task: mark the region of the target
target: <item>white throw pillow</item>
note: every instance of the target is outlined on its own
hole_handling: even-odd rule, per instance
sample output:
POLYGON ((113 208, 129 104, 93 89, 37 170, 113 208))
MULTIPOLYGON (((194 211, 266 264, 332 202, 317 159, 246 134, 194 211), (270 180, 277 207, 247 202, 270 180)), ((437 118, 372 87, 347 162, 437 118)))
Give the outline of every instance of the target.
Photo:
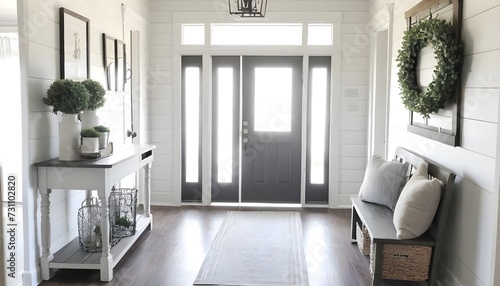
POLYGON ((441 190, 443 185, 441 181, 435 178, 431 180, 428 179, 428 168, 427 164, 422 164, 415 172, 403 189, 394 211, 393 222, 397 232, 398 239, 410 239, 418 237, 427 231, 433 220, 438 207, 441 196, 441 190))
POLYGON ((375 203, 387 206, 392 210, 394 210, 396 204, 403 186, 406 181, 408 163, 403 163, 395 161, 386 161, 377 155, 373 155, 368 163, 363 182, 360 189, 359 197, 362 201, 375 203))

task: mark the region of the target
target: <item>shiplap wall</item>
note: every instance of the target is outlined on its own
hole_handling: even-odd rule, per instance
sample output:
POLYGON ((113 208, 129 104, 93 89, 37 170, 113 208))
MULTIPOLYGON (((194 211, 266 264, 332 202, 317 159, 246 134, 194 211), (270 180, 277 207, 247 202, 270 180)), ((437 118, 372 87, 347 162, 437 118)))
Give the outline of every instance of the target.
MULTIPOLYGON (((26 78, 23 95, 26 100, 22 110, 28 113, 25 125, 28 131, 28 159, 29 167, 25 170, 29 180, 24 196, 25 204, 24 214, 25 224, 25 266, 24 285, 37 285, 38 265, 41 248, 39 233, 40 215, 40 204, 37 185, 37 171, 31 164, 58 156, 58 127, 61 117, 51 113, 51 107, 44 105, 42 99, 51 83, 59 77, 59 8, 64 7, 90 19, 90 42, 91 78, 100 81, 104 86, 104 76, 102 58, 102 33, 109 34, 112 38, 122 39, 122 16, 121 3, 126 4, 128 9, 135 11, 135 21, 128 26, 141 32, 144 36, 143 42, 147 40, 148 10, 144 3, 138 0, 116 1, 107 1, 89 0, 85 1, 65 0, 24 0, 19 3, 22 7, 22 12, 19 16, 20 38, 23 42, 22 61, 26 63, 24 74, 26 78)), ((77 228, 77 212, 86 193, 77 190, 71 191, 53 190, 51 197, 51 234, 52 244, 51 251, 55 252, 78 235, 77 228)), ((124 94, 108 92, 106 105, 98 111, 102 122, 112 128, 110 141, 123 142, 123 122, 124 94)), ((147 46, 144 42, 143 46, 145 52, 141 53, 142 62, 147 63, 147 46)), ((142 69, 147 70, 147 65, 142 69)))
MULTIPOLYGON (((358 31, 365 31, 368 17, 368 1, 319 1, 269 1, 268 15, 280 13, 294 22, 318 22, 316 15, 322 16, 327 13, 341 12, 342 22, 334 27, 341 30, 340 41, 340 72, 334 80, 339 83, 339 90, 334 95, 340 106, 335 107, 338 113, 337 134, 334 138, 338 150, 332 156, 332 160, 336 162, 338 170, 334 187, 335 196, 332 207, 350 206, 350 196, 357 193, 363 178, 366 160, 367 100, 370 38, 368 33, 360 36, 358 31), (358 105, 358 111, 346 111, 348 103, 355 101, 358 105), (345 97, 346 89, 355 89, 359 94, 355 97, 345 97)), ((184 21, 204 23, 209 17, 204 14, 219 14, 218 23, 224 22, 228 15, 227 1, 182 1, 157 0, 150 1, 151 17, 150 44, 151 59, 150 63, 151 73, 149 84, 150 92, 150 133, 151 143, 157 145, 154 167, 152 171, 152 202, 156 204, 167 205, 180 203, 180 172, 178 164, 180 156, 180 146, 177 140, 180 135, 180 123, 176 121, 176 101, 180 100, 180 93, 174 89, 175 81, 181 78, 175 75, 176 54, 193 54, 192 49, 177 51, 174 46, 175 29, 184 21)), ((229 54, 236 54, 232 49, 229 54)), ((275 50, 273 54, 280 53, 275 50)))
MULTIPOLYGON (((404 12, 420 1, 401 1, 371 0, 370 5, 370 14, 371 26, 375 30, 386 23, 379 21, 387 11, 387 2, 395 2, 392 64, 392 77, 389 139, 390 143, 389 154, 398 146, 404 146, 428 157, 454 171, 457 175, 453 199, 446 231, 445 246, 440 269, 440 284, 445 285, 484 286, 493 284, 494 271, 492 265, 496 244, 495 236, 497 209, 495 182, 498 137, 497 133, 499 110, 500 54, 500 41, 495 28, 500 24, 500 3, 490 0, 464 1, 463 29, 462 35, 465 48, 464 63, 462 73, 463 90, 462 95, 461 146, 455 148, 407 132, 408 114, 401 103, 397 78, 397 68, 395 58, 401 46, 403 33, 406 28, 404 12)), ((432 75, 432 59, 427 54, 422 57, 423 63, 420 77, 429 79, 432 75)), ((444 13, 439 17, 450 17, 444 13)))

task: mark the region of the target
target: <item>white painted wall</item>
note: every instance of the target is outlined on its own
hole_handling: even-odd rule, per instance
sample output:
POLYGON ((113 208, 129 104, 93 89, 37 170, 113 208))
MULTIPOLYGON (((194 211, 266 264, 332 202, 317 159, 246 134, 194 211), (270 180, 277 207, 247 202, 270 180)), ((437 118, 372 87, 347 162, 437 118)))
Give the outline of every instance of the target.
MULTIPOLYGON (((102 60, 102 33, 108 34, 112 37, 128 42, 128 30, 125 40, 122 36, 122 15, 121 4, 124 3, 129 11, 126 28, 140 31, 142 36, 141 53, 144 75, 147 70, 148 58, 147 36, 149 11, 146 5, 140 0, 110 1, 88 0, 84 1, 66 0, 23 0, 18 2, 20 9, 19 16, 23 78, 23 112, 26 116, 23 122, 24 138, 26 161, 23 172, 28 179, 24 193, 25 246, 24 285, 36 285, 39 279, 40 235, 39 231, 40 219, 40 205, 37 184, 37 171, 32 165, 37 162, 53 158, 58 156, 58 124, 61 118, 51 113, 51 108, 42 103, 42 98, 46 96, 46 91, 51 83, 59 77, 59 7, 64 7, 90 19, 90 40, 91 78, 104 82, 104 76, 102 60)), ((84 197, 84 192, 77 190, 67 191, 53 190, 51 197, 51 236, 52 244, 51 251, 55 252, 77 235, 77 212, 84 197)), ((110 125, 112 130, 110 141, 123 142, 123 121, 124 95, 108 91, 106 105, 98 111, 102 122, 110 125)), ((143 87, 143 94, 148 91, 143 87)))
MULTIPOLYGON (((464 65, 462 72, 463 89, 462 100, 462 110, 461 146, 455 148, 407 132, 408 114, 401 103, 396 75, 397 71, 395 58, 400 48, 403 32, 407 28, 403 13, 420 1, 402 1, 370 0, 370 21, 373 31, 385 24, 383 15, 388 2, 394 2, 393 62, 389 132, 389 154, 393 153, 396 146, 404 146, 428 157, 454 171, 457 175, 453 199, 446 231, 444 252, 441 262, 439 281, 444 285, 493 285, 496 240, 498 205, 498 183, 495 188, 495 177, 498 159, 497 152, 498 136, 500 64, 500 42, 495 28, 500 24, 500 3, 492 0, 464 1, 463 30, 462 35, 465 47, 464 65)), ((422 73, 421 77, 430 77, 430 71, 422 73)))
MULTIPOLYGON (((367 101, 369 64, 368 60, 370 39, 369 34, 360 35, 357 31, 365 31, 368 17, 368 1, 331 1, 268 1, 268 21, 299 22, 336 22, 335 29, 340 29, 338 51, 329 51, 324 54, 335 54, 337 71, 335 80, 338 84, 338 90, 334 92, 332 100, 339 106, 333 106, 337 113, 332 115, 338 119, 333 128, 336 149, 331 160, 336 163, 334 176, 337 180, 333 186, 336 196, 331 201, 331 207, 350 206, 350 196, 357 193, 362 181, 366 164, 367 101), (345 111, 349 102, 357 102, 359 111, 345 111), (353 97, 345 96, 348 89, 357 90, 357 95, 353 97), (338 20, 327 15, 338 15, 338 20)), ((181 54, 209 54, 201 48, 185 48, 176 46, 178 31, 181 23, 236 22, 228 13, 227 1, 222 0, 212 1, 187 1, 153 0, 150 4, 151 27, 150 31, 151 57, 150 97, 151 143, 158 145, 155 157, 155 165, 152 171, 152 203, 163 205, 176 205, 180 203, 180 113, 178 109, 180 101, 179 76, 175 71, 180 63, 179 58, 181 54)), ((246 48, 229 48, 216 51, 217 55, 253 53, 246 48)), ((295 53, 293 48, 286 51, 269 49, 271 54, 295 53)), ((306 54, 314 54, 314 51, 300 50, 306 54)), ((258 48, 254 53, 263 54, 262 48, 258 48)))

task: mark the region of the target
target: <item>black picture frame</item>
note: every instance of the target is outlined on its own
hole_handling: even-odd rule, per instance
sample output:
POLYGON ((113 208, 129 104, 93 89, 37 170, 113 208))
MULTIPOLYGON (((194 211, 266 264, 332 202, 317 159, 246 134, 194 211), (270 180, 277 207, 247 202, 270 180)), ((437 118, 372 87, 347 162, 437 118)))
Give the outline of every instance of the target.
POLYGON ((90 47, 89 40, 90 20, 85 17, 63 7, 59 8, 60 30, 60 78, 65 79, 82 80, 90 78, 90 47))
POLYGON ((116 91, 120 92, 125 91, 126 77, 126 44, 123 42, 119 40, 115 39, 115 51, 116 75, 115 79, 116 85, 116 91))
POLYGON ((112 91, 116 91, 116 56, 115 39, 103 33, 102 35, 103 49, 103 63, 105 78, 106 78, 107 90, 112 91))

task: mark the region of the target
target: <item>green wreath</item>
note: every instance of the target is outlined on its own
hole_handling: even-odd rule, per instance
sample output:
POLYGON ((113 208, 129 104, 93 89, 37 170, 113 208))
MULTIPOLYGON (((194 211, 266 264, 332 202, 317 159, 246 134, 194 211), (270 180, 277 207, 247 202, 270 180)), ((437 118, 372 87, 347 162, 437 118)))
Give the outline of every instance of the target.
POLYGON ((398 72, 398 81, 401 87, 402 99, 403 103, 407 109, 422 114, 425 118, 429 118, 429 114, 438 112, 440 108, 444 108, 444 105, 449 98, 453 91, 455 83, 459 76, 462 62, 461 49, 459 43, 457 43, 452 25, 444 20, 432 19, 432 18, 421 22, 417 25, 405 31, 403 38, 402 47, 398 52, 397 58, 399 71, 398 72), (435 51, 435 56, 437 63, 435 67, 433 80, 428 86, 426 91, 422 92, 418 86, 417 77, 417 60, 419 52, 429 44, 432 45, 435 51))

